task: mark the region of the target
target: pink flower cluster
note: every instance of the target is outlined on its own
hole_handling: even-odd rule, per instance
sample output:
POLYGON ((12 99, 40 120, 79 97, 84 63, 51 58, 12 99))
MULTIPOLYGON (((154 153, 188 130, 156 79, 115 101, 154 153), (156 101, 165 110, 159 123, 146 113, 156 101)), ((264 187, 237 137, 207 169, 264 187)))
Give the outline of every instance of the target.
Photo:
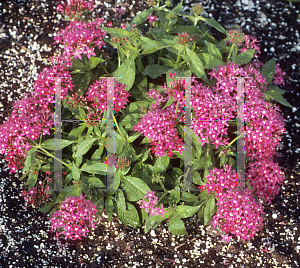
POLYGON ((7 154, 5 160, 9 162, 8 166, 12 172, 16 172, 19 169, 23 168, 27 153, 31 146, 31 142, 39 137, 41 133, 50 135, 49 129, 54 123, 54 115, 46 103, 40 104, 40 100, 29 95, 25 98, 20 100, 14 104, 12 114, 3 124, 0 128, 0 154, 7 154))
POLYGON ((241 30, 230 30, 228 34, 229 39, 230 37, 230 42, 236 44, 240 44, 245 40, 245 36, 242 32, 241 30))
POLYGON ((141 202, 144 204, 139 207, 141 208, 145 208, 145 211, 151 214, 150 215, 150 216, 157 215, 161 215, 162 218, 164 213, 168 212, 163 210, 163 205, 161 205, 161 208, 155 207, 154 209, 154 206, 158 204, 157 203, 158 198, 155 196, 154 191, 152 192, 147 191, 147 193, 144 197, 144 198, 148 198, 148 202, 147 202, 143 200, 141 202))
POLYGON ((263 159, 259 161, 251 161, 247 167, 247 171, 246 175, 249 181, 249 183, 253 188, 253 190, 257 196, 267 202, 271 202, 275 195, 279 194, 279 185, 283 184, 284 178, 285 180, 284 174, 279 168, 278 164, 268 159, 263 159))
POLYGON ((217 224, 218 225, 222 225, 222 230, 226 233, 230 233, 234 234, 244 240, 250 240, 263 226, 263 221, 262 217, 263 211, 263 207, 261 204, 257 204, 254 198, 251 190, 247 189, 244 191, 239 191, 238 193, 234 191, 229 191, 225 194, 220 197, 216 205, 219 205, 219 208, 216 214, 213 218, 213 224, 215 228, 217 224))
POLYGON ((276 64, 275 74, 274 76, 274 80, 273 82, 278 85, 285 85, 285 83, 283 77, 285 74, 286 76, 286 72, 283 72, 281 68, 278 66, 280 66, 279 62, 278 64, 276 64))
POLYGON ((179 118, 179 122, 184 122, 184 108, 185 102, 183 97, 185 86, 185 80, 178 80, 175 83, 175 74, 169 74, 173 80, 171 84, 171 88, 165 87, 161 87, 166 89, 164 97, 160 92, 152 89, 146 94, 151 98, 156 99, 155 103, 151 105, 151 111, 150 111, 142 117, 141 122, 139 122, 133 128, 134 131, 139 131, 145 135, 148 139, 152 139, 151 143, 152 147, 151 150, 157 157, 161 157, 161 155, 166 155, 171 156, 175 153, 171 151, 178 151, 181 153, 184 149, 184 145, 181 138, 179 140, 175 119, 179 118), (163 104, 172 97, 173 97, 179 102, 177 116, 175 113, 177 104, 174 102, 169 106, 162 110, 159 106, 163 104))
POLYGON ((175 39, 179 45, 184 45, 193 41, 193 37, 192 39, 191 36, 187 34, 187 32, 183 33, 178 33, 178 35, 179 36, 175 37, 175 39))
POLYGON ((249 189, 245 189, 245 191, 231 191, 236 188, 238 175, 234 170, 232 170, 230 165, 224 165, 224 171, 216 168, 210 170, 209 174, 206 178, 207 180, 206 184, 199 187, 202 191, 206 189, 208 194, 216 194, 216 198, 218 198, 216 205, 220 205, 217 213, 213 218, 213 224, 215 228, 218 225, 222 225, 222 231, 235 234, 243 239, 249 239, 254 236, 257 231, 257 228, 262 226, 262 219, 261 215, 263 212, 263 208, 261 204, 256 204, 253 194, 249 189))
POLYGON ((98 28, 102 26, 103 21, 102 17, 101 19, 98 18, 93 21, 88 22, 80 21, 76 22, 76 21, 71 22, 66 28, 59 31, 58 36, 54 37, 55 41, 54 43, 60 43, 64 45, 63 58, 70 61, 70 59, 73 55, 73 59, 77 58, 82 59, 81 54, 86 54, 87 58, 91 58, 91 55, 96 56, 93 50, 97 45, 100 50, 103 44, 106 44, 102 41, 102 37, 105 36, 105 32, 101 29, 98 28))
MULTIPOLYGON (((103 114, 106 109, 107 109, 107 92, 108 88, 107 84, 107 80, 108 79, 104 78, 96 81, 88 88, 86 100, 91 102, 92 107, 102 111, 103 114)), ((121 83, 114 79, 113 78, 114 98, 113 96, 114 104, 114 109, 116 112, 120 112, 122 108, 126 108, 125 105, 128 101, 128 99, 127 99, 130 95, 126 90, 126 85, 121 83)))
POLYGON ((95 216, 98 211, 95 206, 90 200, 86 200, 82 193, 80 197, 68 197, 65 201, 61 203, 59 210, 54 213, 50 219, 51 221, 51 231, 56 231, 57 240, 60 235, 62 235, 67 239, 68 238, 74 240, 79 239, 91 230, 94 230, 96 225, 95 216), (63 231, 59 233, 59 229, 63 229, 63 231))
POLYGON ((39 187, 34 187, 27 192, 25 190, 22 192, 22 196, 24 197, 25 202, 27 206, 33 206, 34 208, 37 207, 37 208, 42 206, 43 204, 47 202, 50 196, 47 192, 49 191, 48 181, 47 179, 47 184, 45 188, 43 186, 43 182, 41 181, 38 182, 39 187))
POLYGON ((90 10, 90 11, 94 9, 93 3, 89 1, 77 0, 67 0, 67 3, 66 3, 62 1, 60 2, 62 3, 57 6, 57 13, 58 15, 59 11, 62 11, 62 13, 70 17, 70 19, 79 20, 80 20, 82 14, 86 11, 90 10))

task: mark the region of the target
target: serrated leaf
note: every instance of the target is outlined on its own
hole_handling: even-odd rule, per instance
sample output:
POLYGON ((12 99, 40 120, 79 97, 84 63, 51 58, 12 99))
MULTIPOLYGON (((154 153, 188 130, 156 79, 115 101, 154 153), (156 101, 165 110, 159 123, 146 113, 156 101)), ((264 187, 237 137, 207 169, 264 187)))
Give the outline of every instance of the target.
POLYGON ((94 138, 90 137, 85 139, 79 143, 78 148, 76 152, 75 157, 76 158, 83 155, 87 152, 88 152, 90 148, 91 148, 93 144, 97 139, 98 138, 94 138))
POLYGON ((41 144, 42 148, 49 150, 54 150, 54 147, 55 149, 56 150, 62 149, 68 146, 74 142, 75 141, 65 140, 61 140, 53 138, 51 139, 49 139, 45 141, 41 144), (61 142, 61 148, 58 148, 58 143, 60 144, 61 142), (54 141, 56 141, 56 148, 55 148, 54 141))

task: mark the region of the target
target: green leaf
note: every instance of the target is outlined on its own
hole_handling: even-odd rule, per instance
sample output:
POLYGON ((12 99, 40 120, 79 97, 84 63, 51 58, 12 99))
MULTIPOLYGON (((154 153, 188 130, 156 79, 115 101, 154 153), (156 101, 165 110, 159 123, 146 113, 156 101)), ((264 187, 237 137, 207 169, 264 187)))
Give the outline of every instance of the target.
POLYGON ((73 161, 72 172, 72 176, 74 180, 79 180, 80 178, 80 171, 77 166, 76 166, 74 162, 73 161))
POLYGON ((268 84, 267 87, 268 90, 273 90, 277 92, 282 95, 283 94, 287 91, 285 90, 283 90, 277 86, 272 84, 268 84))
POLYGON ((172 103, 177 99, 171 96, 162 109, 164 109, 169 106, 173 104, 172 103))
POLYGON ((89 67, 90 69, 94 69, 99 63, 104 62, 105 62, 105 60, 99 57, 95 57, 91 56, 89 60, 89 67))
POLYGON ((165 172, 167 168, 169 165, 170 161, 170 157, 168 156, 163 155, 159 158, 157 158, 157 159, 154 166, 153 171, 153 173, 161 173, 165 172))
POLYGON ((124 126, 126 127, 130 125, 131 126, 137 125, 136 124, 136 123, 141 117, 141 113, 131 113, 127 115, 119 122, 119 126, 124 126))
POLYGON ((222 55, 218 48, 212 43, 208 42, 207 45, 208 50, 209 54, 213 55, 216 58, 221 61, 222 61, 222 55))
POLYGON ((193 51, 188 48, 186 48, 186 53, 184 56, 185 61, 187 61, 192 71, 195 75, 199 77, 206 76, 203 65, 201 61, 194 51, 193 51))
POLYGON ((252 59, 254 55, 255 51, 254 49, 250 49, 238 55, 234 58, 234 62, 239 65, 243 65, 249 63, 252 59))
POLYGON ((130 37, 130 33, 127 31, 123 29, 117 28, 101 27, 99 27, 99 28, 108 33, 118 38, 123 38, 130 37))
POLYGON ((28 152, 26 158, 23 170, 23 172, 26 172, 30 167, 34 161, 35 160, 37 148, 35 147, 31 147, 28 152))
POLYGON ((147 191, 151 192, 151 190, 146 183, 142 180, 138 178, 129 176, 124 176, 123 189, 124 189, 127 196, 127 200, 130 201, 137 201, 144 198, 144 197, 147 193, 147 191))
POLYGON ((178 33, 187 32, 187 34, 200 34, 203 32, 200 29, 194 26, 190 25, 185 26, 181 25, 179 25, 177 26, 170 31, 168 32, 171 33, 178 33))
POLYGON ((205 53, 200 53, 196 55, 200 58, 204 66, 202 67, 205 69, 216 69, 220 66, 222 66, 226 64, 222 61, 213 56, 213 55, 205 53))
POLYGON ((138 213, 136 209, 132 204, 127 202, 126 205, 127 203, 128 210, 122 211, 118 205, 115 206, 116 208, 117 213, 118 217, 122 223, 132 227, 134 228, 141 227, 141 225, 138 213))
POLYGON ((204 212, 204 226, 206 225, 213 215, 214 214, 215 206, 215 198, 213 196, 207 201, 206 206, 204 212))
POLYGON ((79 143, 77 151, 75 157, 76 158, 83 155, 87 152, 88 152, 90 148, 91 148, 93 144, 97 139, 98 138, 94 138, 90 137, 85 139, 79 143))
POLYGON ((128 138, 128 142, 132 143, 134 141, 139 137, 142 135, 139 133, 134 133, 133 135, 128 138))
POLYGON ((184 223, 179 217, 170 217, 168 225, 168 229, 171 234, 174 235, 186 235, 187 233, 184 223))
POLYGON ((198 16, 200 17, 196 17, 210 25, 219 31, 225 34, 226 36, 226 31, 218 22, 213 19, 205 18, 201 16, 198 16))
POLYGON ((104 196, 103 196, 97 200, 94 204, 98 207, 95 208, 98 210, 98 214, 102 214, 101 213, 104 207, 104 196))
POLYGON ((33 171, 30 171, 29 173, 27 183, 26 181, 25 185, 28 185, 29 188, 32 189, 36 183, 38 178, 38 174, 34 174, 33 171))
POLYGON ((172 9, 172 12, 176 13, 174 14, 179 14, 182 9, 183 0, 182 0, 179 5, 178 5, 172 9))
MULTIPOLYGON (((42 148, 49 150, 54 150, 54 147, 55 149, 55 150, 59 150, 57 143, 56 144, 56 148, 54 146, 54 141, 59 139, 57 139, 51 138, 53 139, 49 139, 45 141, 41 144, 42 148)), ((61 140, 58 142, 62 144, 61 149, 62 149, 73 143, 75 141, 65 140, 61 140)))
MULTIPOLYGON (((196 206, 195 208, 195 206, 179 205, 178 207, 177 205, 177 210, 176 212, 179 216, 181 218, 186 218, 191 217, 199 210, 200 206, 196 206)), ((196 198, 196 202, 198 200, 196 196, 194 195, 192 195, 196 198)))
POLYGON ((46 204, 44 205, 37 210, 43 213, 48 213, 54 205, 55 204, 46 204))
POLYGON ((198 197, 195 195, 191 193, 187 192, 182 192, 181 199, 183 201, 187 202, 194 203, 198 201, 198 197))
POLYGON ((267 82, 271 82, 273 80, 275 73, 276 65, 275 61, 275 57, 272 58, 272 59, 265 63, 263 67, 262 68, 261 72, 262 76, 266 78, 267 82))
POLYGON ((271 98, 285 106, 290 107, 288 108, 293 108, 293 107, 289 102, 285 100, 281 94, 276 91, 272 90, 268 90, 262 93, 265 93, 263 94, 271 98))
POLYGON ((72 61, 72 69, 84 69, 88 67, 80 60, 81 59, 76 58, 76 59, 72 61))
POLYGON ((112 217, 113 213, 113 207, 114 209, 112 198, 111 200, 111 196, 107 196, 109 197, 105 200, 105 207, 106 213, 110 222, 111 222, 112 217))
POLYGON ((125 60, 125 62, 120 65, 120 66, 113 74, 114 77, 123 77, 121 78, 117 78, 115 79, 122 83, 127 85, 126 90, 129 91, 132 87, 134 83, 135 79, 136 70, 135 59, 136 55, 135 53, 125 60))
MULTIPOLYGON (((159 49, 160 47, 159 43, 158 45, 157 42, 154 40, 149 39, 151 38, 144 37, 140 37, 141 43, 144 45, 142 46, 148 47, 157 48, 159 49)), ((143 48, 145 47, 141 47, 143 48)))
POLYGON ((136 26, 140 25, 143 22, 148 18, 153 11, 155 11, 155 8, 149 8, 151 9, 147 9, 136 15, 132 21, 131 19, 130 25, 132 25, 136 24, 136 26))
POLYGON ((107 171, 106 164, 104 163, 97 163, 90 165, 89 166, 86 162, 81 168, 81 171, 84 171, 88 173, 94 174, 107 175, 107 171))
POLYGON ((84 124, 76 128, 72 129, 72 130, 69 134, 67 138, 69 140, 74 140, 80 136, 83 131, 84 131, 87 126, 88 125, 84 124))
POLYGON ((123 191, 117 191, 116 196, 116 201, 118 208, 119 209, 121 209, 124 213, 126 210, 126 204, 125 197, 123 191))
POLYGON ((89 187, 94 188, 105 188, 106 186, 99 178, 95 177, 90 177, 88 180, 89 187))
POLYGON ((152 79, 154 79, 160 76, 165 73, 165 72, 169 70, 169 67, 156 64, 154 64, 147 66, 143 73, 141 74, 145 75, 149 75, 152 79))

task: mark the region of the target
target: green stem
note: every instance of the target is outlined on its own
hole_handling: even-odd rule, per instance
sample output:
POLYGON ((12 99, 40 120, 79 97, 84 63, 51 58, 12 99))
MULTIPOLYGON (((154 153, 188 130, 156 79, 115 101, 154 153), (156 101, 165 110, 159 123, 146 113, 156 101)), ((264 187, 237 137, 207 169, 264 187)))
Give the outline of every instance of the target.
POLYGON ((232 45, 227 59, 227 62, 229 62, 233 49, 234 45, 233 43, 232 45))
POLYGON ((157 62, 158 66, 160 62, 161 53, 162 55, 162 51, 161 49, 159 55, 158 60, 158 64, 157 62))
POLYGON ((37 145, 32 147, 35 147, 40 150, 46 155, 53 158, 54 159, 60 162, 65 165, 65 166, 69 168, 69 170, 72 170, 72 167, 67 164, 60 159, 51 154, 47 151, 42 148, 41 146, 36 144, 37 145))
POLYGON ((101 64, 101 66, 107 75, 111 75, 110 74, 107 69, 106 69, 104 65, 101 64))
POLYGON ((175 114, 177 114, 179 104, 179 100, 178 99, 176 107, 175 114))
POLYGON ((121 131, 120 130, 117 122, 115 116, 112 117, 114 117, 114 121, 119 132, 119 133, 124 141, 126 142, 126 140, 123 136, 121 131))
POLYGON ((177 59, 175 63, 176 64, 178 64, 179 60, 181 56, 182 47, 180 44, 180 47, 177 59))
POLYGON ((236 140, 240 138, 247 133, 243 133, 238 136, 227 145, 226 148, 230 147, 236 140))

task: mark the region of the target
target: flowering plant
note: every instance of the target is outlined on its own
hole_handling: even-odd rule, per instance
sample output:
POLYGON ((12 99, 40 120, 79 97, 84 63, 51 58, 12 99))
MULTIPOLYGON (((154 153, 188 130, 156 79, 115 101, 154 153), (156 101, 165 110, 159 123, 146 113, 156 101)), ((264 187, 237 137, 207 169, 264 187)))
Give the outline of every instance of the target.
POLYGON ((227 31, 217 22, 201 15, 204 9, 197 3, 190 13, 182 11, 182 3, 170 10, 171 3, 167 1, 160 7, 160 1, 148 0, 150 8, 140 13, 129 23, 116 22, 115 28, 110 21, 106 26, 102 18, 90 19, 81 13, 93 7, 85 1, 69 1, 58 8, 72 22, 55 37, 56 42, 65 45, 61 55, 53 59, 53 67, 44 69, 37 79, 33 95, 17 103, 10 119, 1 126, 0 151, 7 154, 6 158, 12 171, 22 169, 30 190, 35 187, 38 177, 37 171, 54 173, 56 160, 62 164, 61 189, 57 190, 54 185, 55 177, 50 184, 48 202, 39 209, 46 213, 50 211, 55 226, 64 228, 63 234, 73 239, 81 236, 77 227, 77 236, 69 230, 76 230, 61 224, 65 203, 83 195, 94 203, 99 214, 104 208, 110 221, 114 211, 121 222, 135 228, 145 223, 145 232, 155 228, 164 220, 168 220, 169 231, 176 235, 183 235, 187 233, 182 219, 197 215, 205 226, 213 216, 213 225, 222 225, 223 233, 232 233, 243 239, 251 239, 262 224, 262 206, 259 200, 270 201, 278 191, 284 177, 275 161, 276 148, 284 131, 284 121, 274 100, 286 106, 292 107, 281 95, 285 92, 276 85, 284 84, 284 74, 274 58, 264 64, 258 60, 260 50, 257 40, 238 31, 227 31), (61 160, 55 156, 54 119, 53 113, 55 108, 54 104, 61 106, 61 160), (241 142, 245 142, 244 170, 247 178, 243 181, 236 159, 241 142), (108 173, 113 176, 113 188, 107 186, 108 173), (114 122, 115 127, 111 133, 110 122, 114 122), (237 124, 242 116, 242 128, 237 124))

